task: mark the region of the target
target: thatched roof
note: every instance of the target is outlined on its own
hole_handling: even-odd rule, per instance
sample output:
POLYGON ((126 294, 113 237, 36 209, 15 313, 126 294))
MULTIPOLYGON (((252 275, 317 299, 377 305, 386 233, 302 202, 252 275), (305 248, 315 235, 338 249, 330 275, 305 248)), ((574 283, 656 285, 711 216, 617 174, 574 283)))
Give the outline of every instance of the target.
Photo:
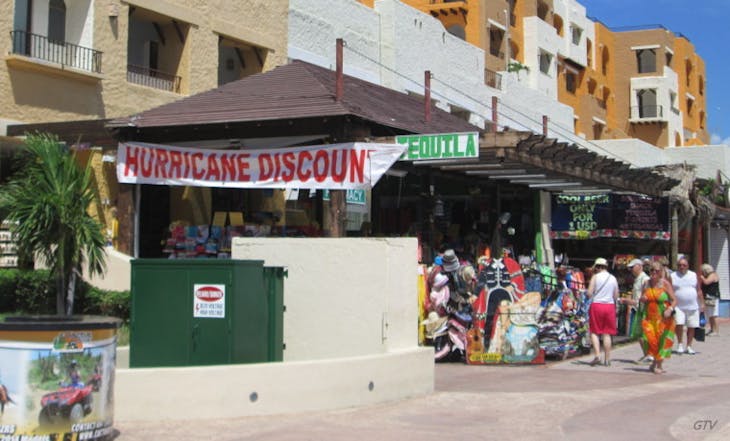
POLYGON ((708 198, 700 194, 695 187, 696 177, 695 172, 696 166, 685 163, 679 164, 671 164, 658 166, 654 169, 660 172, 664 175, 679 181, 677 185, 667 192, 669 197, 670 203, 678 207, 678 215, 682 218, 692 218, 698 215, 700 222, 710 221, 715 216, 715 204, 708 198))

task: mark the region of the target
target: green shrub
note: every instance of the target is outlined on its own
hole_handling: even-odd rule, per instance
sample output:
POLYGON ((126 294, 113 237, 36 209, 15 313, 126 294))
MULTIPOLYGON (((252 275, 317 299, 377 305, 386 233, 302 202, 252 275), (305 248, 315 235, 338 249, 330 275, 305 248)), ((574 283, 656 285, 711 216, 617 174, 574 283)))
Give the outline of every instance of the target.
MULTIPOLYGON (((0 313, 25 314, 55 314, 55 286, 49 272, 45 270, 32 270, 4 269, 0 272, 0 313)), ((130 291, 107 291, 92 286, 83 281, 78 284, 75 299, 75 314, 82 314, 112 316, 122 319, 126 324, 129 320, 130 314, 131 295, 130 291)))
POLYGON ((122 319, 124 322, 128 322, 130 317, 131 295, 130 291, 106 291, 84 283, 82 288, 77 292, 76 305, 75 309, 76 313, 81 314, 112 316, 122 319))
POLYGON ((0 311, 7 312, 29 314, 55 314, 55 288, 48 271, 44 270, 31 271, 14 269, 0 270, 0 311))

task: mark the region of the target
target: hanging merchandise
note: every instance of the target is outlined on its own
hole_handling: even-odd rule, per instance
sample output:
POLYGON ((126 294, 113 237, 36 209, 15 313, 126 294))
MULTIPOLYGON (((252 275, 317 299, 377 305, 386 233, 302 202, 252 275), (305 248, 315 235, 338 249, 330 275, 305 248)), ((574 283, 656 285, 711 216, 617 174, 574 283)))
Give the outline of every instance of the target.
POLYGON ((474 304, 475 314, 474 327, 468 334, 469 341, 466 358, 467 364, 534 363, 544 363, 543 351, 540 350, 538 341, 536 315, 539 309, 541 296, 539 292, 524 292, 525 282, 521 270, 510 273, 510 268, 520 268, 516 261, 508 257, 491 259, 483 258, 480 262, 480 270, 477 281, 478 298, 474 304), (516 280, 511 279, 513 273, 516 280))
POLYGON ((565 358, 570 355, 582 354, 584 347, 584 339, 587 332, 587 308, 583 307, 584 293, 576 294, 567 284, 561 281, 557 287, 552 291, 546 299, 544 307, 538 319, 540 347, 544 350, 546 357, 560 357, 565 358))

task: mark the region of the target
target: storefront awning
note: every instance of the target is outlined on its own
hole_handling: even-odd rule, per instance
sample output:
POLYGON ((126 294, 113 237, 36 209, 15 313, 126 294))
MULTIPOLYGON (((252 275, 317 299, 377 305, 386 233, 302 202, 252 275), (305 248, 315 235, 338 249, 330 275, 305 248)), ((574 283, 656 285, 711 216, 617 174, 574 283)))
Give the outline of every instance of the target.
MULTIPOLYGON (((573 191, 578 192, 627 191, 654 196, 660 196, 666 191, 677 185, 679 181, 667 177, 652 169, 632 168, 630 164, 607 157, 575 145, 527 132, 505 131, 493 133, 484 133, 480 135, 478 158, 442 159, 427 161, 412 161, 414 167, 428 167, 451 173, 527 186, 532 189, 556 192, 573 191)), ((378 139, 377 142, 393 142, 392 139, 378 139)))

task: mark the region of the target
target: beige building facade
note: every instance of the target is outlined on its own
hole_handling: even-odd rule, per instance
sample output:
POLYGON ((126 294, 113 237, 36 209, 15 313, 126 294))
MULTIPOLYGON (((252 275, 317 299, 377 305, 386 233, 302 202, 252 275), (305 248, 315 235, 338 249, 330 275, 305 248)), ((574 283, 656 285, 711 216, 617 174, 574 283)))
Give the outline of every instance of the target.
MULTIPOLYGON (((244 2, 176 0, 9 0, 0 3, 0 52, 5 59, 0 65, 0 136, 7 134, 7 125, 96 120, 127 116, 180 99, 259 72, 264 72, 287 62, 288 0, 253 0, 244 2)), ((90 139, 85 138, 79 137, 79 159, 93 167, 100 197, 91 211, 105 224, 111 243, 118 233, 117 211, 130 210, 129 204, 119 203, 122 199, 128 200, 116 180, 113 153, 107 154, 90 139)), ((209 189, 180 187, 170 209, 174 217, 197 223, 209 223, 211 194, 209 189)))
POLYGON ((255 0, 246 2, 175 0, 9 0, 0 4, 0 29, 5 37, 0 40, 0 53, 4 54, 5 62, 0 65, 0 120, 4 125, 10 122, 29 123, 111 118, 128 115, 216 87, 220 84, 272 68, 286 62, 288 0, 255 0))

